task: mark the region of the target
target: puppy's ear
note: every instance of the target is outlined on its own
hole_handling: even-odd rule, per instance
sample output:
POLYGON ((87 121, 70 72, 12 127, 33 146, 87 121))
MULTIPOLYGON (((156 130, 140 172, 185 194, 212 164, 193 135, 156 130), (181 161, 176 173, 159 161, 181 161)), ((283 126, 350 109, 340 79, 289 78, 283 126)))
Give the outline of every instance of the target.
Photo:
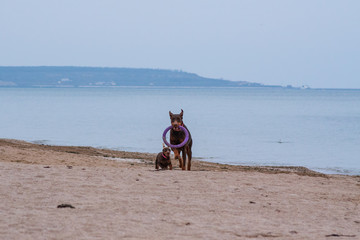
POLYGON ((172 118, 173 114, 173 112, 172 114, 170 110, 169 113, 170 118, 172 118))
POLYGON ((181 119, 183 116, 183 112, 184 114, 183 109, 181 109, 181 114, 180 112, 181 119))
POLYGON ((163 147, 163 149, 166 147, 164 143, 162 143, 163 147))

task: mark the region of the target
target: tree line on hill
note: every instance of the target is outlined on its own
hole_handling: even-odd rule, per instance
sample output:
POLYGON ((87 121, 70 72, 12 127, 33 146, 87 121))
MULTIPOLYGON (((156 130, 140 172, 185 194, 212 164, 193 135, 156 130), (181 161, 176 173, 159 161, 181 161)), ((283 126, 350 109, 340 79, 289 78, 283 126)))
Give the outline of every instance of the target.
POLYGON ((171 87, 235 87, 267 87, 261 84, 242 81, 230 81, 226 80, 202 77, 196 74, 175 70, 147 69, 125 68, 112 68, 90 67, 51 67, 43 66, 41 67, 0 67, 0 87, 103 87, 126 86, 148 86, 171 87))

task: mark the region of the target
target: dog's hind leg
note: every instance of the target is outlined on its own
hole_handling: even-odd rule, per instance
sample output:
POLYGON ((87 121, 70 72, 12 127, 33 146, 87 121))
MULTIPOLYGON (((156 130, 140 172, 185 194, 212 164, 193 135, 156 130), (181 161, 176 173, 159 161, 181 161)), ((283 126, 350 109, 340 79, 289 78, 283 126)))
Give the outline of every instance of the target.
POLYGON ((191 163, 192 157, 192 153, 191 149, 189 149, 185 152, 187 152, 187 155, 189 159, 188 160, 187 170, 190 171, 191 169, 191 163))
POLYGON ((186 168, 186 159, 187 161, 186 156, 186 152, 185 148, 182 152, 183 161, 182 170, 185 170, 186 168))

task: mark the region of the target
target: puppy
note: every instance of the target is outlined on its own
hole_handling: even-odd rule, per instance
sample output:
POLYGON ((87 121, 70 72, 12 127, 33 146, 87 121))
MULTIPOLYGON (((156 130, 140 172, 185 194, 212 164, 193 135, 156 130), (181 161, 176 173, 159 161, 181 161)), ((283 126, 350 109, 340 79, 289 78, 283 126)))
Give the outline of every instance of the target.
POLYGON ((162 152, 158 153, 157 157, 156 158, 155 165, 155 169, 159 170, 159 166, 162 169, 168 169, 172 170, 172 165, 170 157, 171 150, 169 147, 165 147, 164 143, 162 152))

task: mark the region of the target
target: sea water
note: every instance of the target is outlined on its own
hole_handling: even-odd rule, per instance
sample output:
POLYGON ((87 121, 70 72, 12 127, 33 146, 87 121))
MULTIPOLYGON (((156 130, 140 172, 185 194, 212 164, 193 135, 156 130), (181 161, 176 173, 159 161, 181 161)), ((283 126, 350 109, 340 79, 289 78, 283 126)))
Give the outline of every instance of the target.
POLYGON ((11 88, 0 88, 0 138, 19 139, 44 144, 89 146, 122 150, 157 153, 162 150, 162 132, 170 125, 169 112, 178 113, 184 109, 184 121, 193 136, 193 156, 207 161, 232 164, 259 165, 274 165, 303 166, 319 171, 329 173, 360 174, 360 90, 308 90, 273 88, 162 88, 150 87, 130 88, 113 87, 115 88, 31 88, 27 89, 11 88))

